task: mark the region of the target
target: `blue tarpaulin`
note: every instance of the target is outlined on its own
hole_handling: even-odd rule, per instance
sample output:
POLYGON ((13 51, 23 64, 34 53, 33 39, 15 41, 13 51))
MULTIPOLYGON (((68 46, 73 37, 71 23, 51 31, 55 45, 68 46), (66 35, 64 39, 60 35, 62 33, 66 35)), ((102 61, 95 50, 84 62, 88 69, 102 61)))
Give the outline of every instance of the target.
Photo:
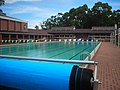
POLYGON ((46 62, 31 61, 10 59, 4 58, 0 58, 0 85, 9 87, 13 87, 18 89, 27 90, 69 90, 69 80, 72 68, 73 68, 73 65, 69 64, 54 63, 46 62))

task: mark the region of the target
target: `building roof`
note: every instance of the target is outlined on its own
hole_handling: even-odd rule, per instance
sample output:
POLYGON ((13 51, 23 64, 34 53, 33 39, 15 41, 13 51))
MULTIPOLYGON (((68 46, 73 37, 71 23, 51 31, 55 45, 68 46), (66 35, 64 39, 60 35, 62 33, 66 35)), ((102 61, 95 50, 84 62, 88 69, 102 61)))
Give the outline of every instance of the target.
POLYGON ((98 30, 86 29, 82 29, 68 30, 40 30, 32 29, 28 29, 28 31, 0 31, 0 33, 9 34, 18 34, 31 35, 47 35, 52 36, 52 34, 109 34, 115 31, 113 30, 98 30))
POLYGON ((63 30, 61 31, 66 30, 75 30, 75 27, 52 27, 51 30, 63 30))
POLYGON ((95 26, 91 28, 93 29, 91 30, 115 30, 115 27, 113 26, 109 27, 111 26, 101 26, 103 27, 99 26, 100 27, 96 26, 98 27, 95 26))
POLYGON ((54 31, 52 30, 48 30, 48 33, 53 34, 59 34, 57 33, 61 34, 65 34, 63 33, 68 34, 66 33, 71 34, 84 33, 89 34, 93 34, 91 33, 95 34, 99 33, 97 34, 102 33, 107 33, 105 34, 113 32, 115 30, 99 30, 85 29, 77 29, 75 30, 68 30, 70 31, 66 30, 62 31, 64 30, 60 31, 62 30, 54 30, 54 31))
POLYGON ((51 34, 45 33, 39 33, 35 32, 37 33, 33 32, 28 32, 30 31, 26 32, 16 31, 0 31, 0 33, 5 34, 13 34, 26 35, 42 35, 53 36, 51 34))
POLYGON ((20 19, 19 19, 7 16, 1 15, 0 14, 0 19, 2 19, 14 21, 27 23, 28 22, 20 19))
POLYGON ((50 35, 52 35, 48 33, 47 30, 40 30, 32 29, 28 29, 28 32, 30 33, 39 34, 50 35))

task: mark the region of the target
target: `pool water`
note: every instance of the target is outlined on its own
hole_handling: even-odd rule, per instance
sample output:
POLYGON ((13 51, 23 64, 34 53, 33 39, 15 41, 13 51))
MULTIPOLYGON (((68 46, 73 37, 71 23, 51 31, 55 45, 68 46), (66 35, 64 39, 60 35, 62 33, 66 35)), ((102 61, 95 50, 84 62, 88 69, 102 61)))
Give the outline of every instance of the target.
MULTIPOLYGON (((76 60, 80 60, 80 56, 83 52, 87 52, 91 53, 99 43, 99 42, 72 42, 66 41, 68 42, 49 42, 39 43, 25 44, 17 45, 19 44, 15 45, 5 46, 0 46, 0 54, 3 55, 21 56, 28 57, 42 58, 46 58, 61 59, 76 60)), ((84 55, 83 58, 84 58, 83 61, 87 56, 88 55, 84 55)))

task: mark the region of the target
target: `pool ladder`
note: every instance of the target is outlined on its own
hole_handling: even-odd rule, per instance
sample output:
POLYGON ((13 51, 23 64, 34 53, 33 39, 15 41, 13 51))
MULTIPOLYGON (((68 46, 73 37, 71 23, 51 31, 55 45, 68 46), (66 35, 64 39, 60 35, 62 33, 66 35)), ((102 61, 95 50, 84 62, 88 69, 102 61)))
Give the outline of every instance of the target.
MULTIPOLYGON (((97 74, 98 62, 94 62, 94 79, 91 80, 91 84, 93 85, 93 90, 98 90, 98 85, 102 83, 97 79, 97 74)), ((86 62, 87 62, 91 60, 91 56, 89 52, 82 52, 84 53, 80 54, 80 60, 83 60, 83 58, 84 60, 83 55, 87 55, 88 57, 88 61, 83 61, 86 62)), ((91 63, 87 63, 87 65, 89 64, 91 63)), ((85 68, 87 68, 86 65, 85 68)), ((83 64, 82 62, 81 64, 83 64)))
POLYGON ((88 57, 88 61, 91 60, 91 56, 89 52, 86 51, 86 52, 81 53, 80 56, 80 60, 84 60, 84 59, 83 55, 87 55, 88 57))

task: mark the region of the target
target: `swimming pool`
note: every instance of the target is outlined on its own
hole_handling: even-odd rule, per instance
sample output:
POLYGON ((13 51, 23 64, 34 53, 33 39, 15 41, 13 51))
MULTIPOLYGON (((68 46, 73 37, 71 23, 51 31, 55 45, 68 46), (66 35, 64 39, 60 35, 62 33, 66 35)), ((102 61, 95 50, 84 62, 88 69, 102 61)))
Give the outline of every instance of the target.
MULTIPOLYGON (((91 53, 99 43, 100 42, 79 42, 75 41, 77 42, 73 41, 75 42, 70 41, 72 42, 66 41, 68 42, 49 42, 39 43, 25 44, 17 45, 19 44, 15 45, 5 46, 0 46, 0 54, 3 55, 21 56, 27 57, 40 58, 44 58, 59 59, 75 60, 79 60, 81 59, 80 56, 83 52, 86 52, 91 53)), ((88 55, 83 55, 83 61, 87 56, 88 55)))
MULTIPOLYGON (((93 53, 96 52, 97 48, 101 44, 98 42, 79 42, 75 41, 77 42, 49 42, 37 43, 16 45, 4 46, 0 46, 0 89, 2 88, 6 90, 10 89, 13 90, 80 90, 80 88, 83 90, 93 90, 93 82, 90 81, 93 80, 93 70, 79 67, 79 65, 84 64, 91 64, 95 66, 98 64, 93 61, 89 61, 85 62, 85 61, 80 61, 80 55, 85 52, 93 53)), ((94 77, 96 80, 96 74, 97 70, 95 71, 94 72, 94 77)), ((83 60, 87 59, 87 57, 86 53, 83 60)))

